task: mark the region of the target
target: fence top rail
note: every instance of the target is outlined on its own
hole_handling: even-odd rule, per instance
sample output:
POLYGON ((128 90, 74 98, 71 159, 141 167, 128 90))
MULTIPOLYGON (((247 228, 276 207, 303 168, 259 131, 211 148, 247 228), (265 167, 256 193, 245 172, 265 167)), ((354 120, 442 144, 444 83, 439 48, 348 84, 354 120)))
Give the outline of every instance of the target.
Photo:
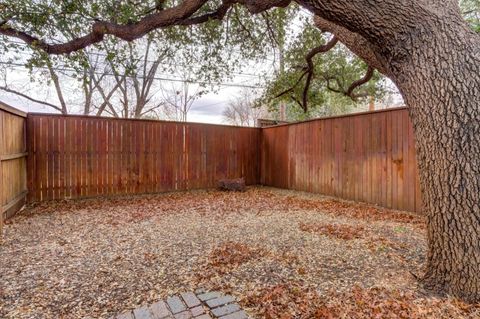
POLYGON ((200 125, 222 127, 231 128, 260 130, 261 128, 256 127, 242 126, 222 124, 205 123, 197 122, 187 122, 173 121, 150 119, 126 118, 122 118, 102 116, 87 115, 75 114, 64 114, 52 113, 32 112, 28 112, 26 116, 55 117, 67 117, 93 119, 105 120, 128 121, 135 121, 153 123, 177 124, 186 125, 200 125))
POLYGON ((280 124, 264 127, 261 129, 272 129, 284 126, 289 126, 302 124, 312 122, 319 121, 336 119, 340 118, 351 117, 362 116, 374 114, 386 112, 390 112, 394 111, 405 110, 409 108, 405 106, 401 106, 403 107, 395 107, 384 109, 372 111, 359 112, 332 116, 329 116, 300 121, 293 122, 280 124))
POLYGON ((0 110, 22 117, 27 117, 27 113, 13 107, 1 101, 0 102, 0 110))

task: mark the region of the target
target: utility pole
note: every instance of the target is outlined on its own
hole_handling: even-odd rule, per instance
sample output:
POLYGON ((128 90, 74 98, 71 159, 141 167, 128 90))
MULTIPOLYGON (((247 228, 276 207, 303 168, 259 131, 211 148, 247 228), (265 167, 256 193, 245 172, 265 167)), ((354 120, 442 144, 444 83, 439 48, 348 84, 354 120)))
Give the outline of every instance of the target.
POLYGON ((369 111, 374 111, 375 109, 375 99, 374 95, 371 95, 369 101, 369 111))
MULTIPOLYGON (((285 70, 284 53, 284 41, 283 37, 279 42, 278 49, 279 47, 279 68, 280 76, 281 78, 284 74, 285 70)), ((282 101, 284 100, 280 101, 279 110, 279 120, 283 122, 284 121, 286 121, 286 105, 284 101, 282 101)))

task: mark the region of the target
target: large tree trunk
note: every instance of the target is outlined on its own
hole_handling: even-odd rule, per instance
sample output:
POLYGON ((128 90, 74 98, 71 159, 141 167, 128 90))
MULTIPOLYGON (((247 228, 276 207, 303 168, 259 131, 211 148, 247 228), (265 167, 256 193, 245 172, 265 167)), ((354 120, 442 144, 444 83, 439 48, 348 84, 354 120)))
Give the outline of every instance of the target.
POLYGON ((470 30, 459 13, 457 2, 432 0, 402 1, 332 1, 312 0, 305 5, 317 15, 316 22, 317 26, 333 33, 358 55, 390 77, 399 88, 408 106, 415 133, 417 153, 425 212, 428 217, 428 253, 423 281, 426 287, 436 291, 449 293, 468 301, 480 301, 480 37, 470 30))
POLYGON ((437 290, 449 292, 466 300, 475 301, 480 297, 480 54, 480 41, 467 30, 460 28, 452 28, 447 32, 439 32, 430 38, 429 49, 418 50, 409 62, 404 64, 400 73, 395 77, 409 108, 414 127, 417 147, 417 152, 425 209, 428 216, 428 246, 427 267, 424 279, 426 286, 437 290))

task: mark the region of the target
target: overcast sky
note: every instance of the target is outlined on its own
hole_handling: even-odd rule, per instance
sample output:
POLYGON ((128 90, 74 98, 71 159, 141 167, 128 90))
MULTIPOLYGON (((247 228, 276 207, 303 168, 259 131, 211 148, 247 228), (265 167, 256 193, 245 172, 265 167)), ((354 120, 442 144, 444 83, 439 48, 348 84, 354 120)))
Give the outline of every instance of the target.
MULTIPOLYGON (((263 63, 246 61, 244 66, 238 69, 233 77, 222 82, 224 84, 213 89, 209 88, 210 92, 202 96, 194 101, 188 115, 188 121, 210 123, 225 124, 222 114, 225 108, 232 99, 242 94, 245 88, 241 86, 257 86, 261 81, 261 77, 267 72, 273 72, 275 62, 271 59, 266 58, 263 63)), ((1 75, 0 79, 2 86, 5 76, 7 80, 8 86, 39 100, 51 102, 58 105, 58 98, 56 95, 53 84, 48 85, 43 82, 32 82, 28 71, 22 66, 25 61, 21 61, 29 55, 25 52, 20 54, 18 59, 14 59, 15 66, 7 66, 0 69, 1 75)), ((0 101, 28 112, 37 112, 56 113, 57 111, 45 105, 36 103, 19 96, 9 93, 0 90, 0 101)), ((78 101, 77 97, 79 93, 80 88, 77 81, 69 78, 67 75, 60 75, 62 91, 69 106, 69 112, 74 113, 81 113, 81 108, 76 109, 71 107, 78 101)), ((155 83, 158 86, 170 87, 178 82, 161 81, 161 83, 155 83)), ((171 74, 159 74, 163 77, 176 79, 175 75, 171 74)), ((0 59, 4 64, 7 59, 5 56, 0 59)))
MULTIPOLYGON (((241 88, 231 87, 227 87, 225 88, 221 88, 217 93, 209 93, 203 96, 194 102, 188 114, 188 122, 194 122, 211 123, 224 124, 222 113, 225 107, 231 98, 241 93, 241 88)), ((44 105, 35 103, 8 93, 0 91, 0 101, 8 104, 13 107, 20 109, 27 112, 36 112, 57 113, 54 109, 44 105)), ((33 92, 32 96, 41 99, 42 95, 37 92, 37 90, 28 91, 33 92)), ((29 80, 26 77, 25 80, 29 80)))

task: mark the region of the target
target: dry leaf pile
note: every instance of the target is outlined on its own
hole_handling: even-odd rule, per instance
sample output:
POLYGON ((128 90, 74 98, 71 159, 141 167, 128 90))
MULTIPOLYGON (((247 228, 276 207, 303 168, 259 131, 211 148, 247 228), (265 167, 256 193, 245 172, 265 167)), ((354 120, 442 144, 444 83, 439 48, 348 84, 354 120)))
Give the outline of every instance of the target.
MULTIPOLYGON (((258 258, 264 255, 264 252, 260 249, 250 247, 242 243, 229 241, 222 244, 218 247, 212 250, 208 256, 208 259, 205 265, 201 271, 197 270, 195 273, 198 282, 204 282, 209 280, 213 277, 225 274, 245 263, 258 258)), ((222 287, 217 287, 221 290, 222 290, 222 287)))
POLYGON ((209 255, 210 262, 209 263, 209 267, 218 269, 218 271, 226 271, 230 269, 246 262, 254 258, 259 256, 261 254, 260 250, 251 248, 244 244, 240 243, 231 242, 227 242, 216 248, 209 255))
POLYGON ((350 240, 355 239, 362 238, 363 236, 364 227, 360 226, 351 225, 331 224, 311 224, 301 223, 299 228, 303 231, 314 233, 318 233, 335 238, 346 240, 350 240))
POLYGON ((332 292, 322 297, 313 289, 296 282, 291 283, 267 287, 249 294, 243 302, 247 305, 258 308, 258 315, 268 319, 278 318, 283 319, 297 318, 302 319, 324 319, 345 318, 358 319, 381 318, 416 319, 437 318, 478 318, 480 314, 480 305, 469 305, 455 299, 444 299, 420 297, 411 291, 390 290, 376 287, 368 289, 355 286, 348 292, 340 293, 332 292))
MULTIPOLYGON (((433 313, 445 308, 442 303, 416 297, 418 288, 411 272, 420 273, 426 249, 424 225, 424 218, 415 215, 298 192, 255 187, 244 193, 227 193, 215 191, 196 191, 117 198, 62 201, 36 204, 9 221, 4 227, 3 244, 0 248, 0 318, 107 318, 113 314, 164 298, 171 294, 198 288, 217 289, 234 294, 254 317, 282 317, 278 314, 285 311, 295 318, 302 313, 311 314, 318 310, 310 306, 323 300, 333 300, 322 311, 351 302, 352 287, 358 286, 368 292, 375 287, 384 287, 387 296, 391 291, 412 292, 412 299, 405 300, 409 307, 418 303, 433 313), (304 231, 301 226, 320 225, 326 235, 313 231, 304 231), (339 238, 347 236, 350 241, 339 238)), ((447 308, 461 311, 462 307, 453 303, 447 308)))
POLYGON ((253 292, 249 292, 243 302, 247 306, 257 309, 257 315, 264 318, 269 319, 279 318, 283 319, 298 318, 314 318, 318 305, 322 303, 322 299, 314 289, 304 287, 297 282, 292 281, 287 284, 280 284, 269 287, 263 287, 253 292))

